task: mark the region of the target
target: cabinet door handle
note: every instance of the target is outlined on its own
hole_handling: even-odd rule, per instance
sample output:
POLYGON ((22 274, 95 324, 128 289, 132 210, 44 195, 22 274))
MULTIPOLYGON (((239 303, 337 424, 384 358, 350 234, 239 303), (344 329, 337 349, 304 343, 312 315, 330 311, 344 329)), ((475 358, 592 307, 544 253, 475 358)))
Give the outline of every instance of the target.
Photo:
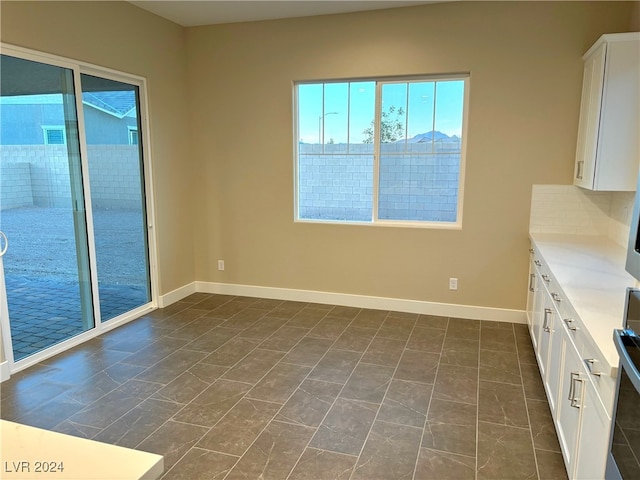
POLYGON ((554 301, 557 301, 555 302, 559 303, 563 300, 562 299, 559 294, 554 292, 555 293, 551 293, 551 295, 554 301))
POLYGON ((595 359, 592 358, 588 359, 584 359, 585 364, 587 367, 587 369, 591 375, 597 376, 601 376, 601 372, 598 372, 594 370, 594 364, 598 361, 595 359))
POLYGON ((533 248, 529 248, 529 250, 530 254, 534 254, 535 252, 535 250, 533 248))
POLYGON ((551 281, 550 277, 546 274, 542 274, 541 276, 542 278, 545 282, 549 282, 551 281))
POLYGON ((575 408, 579 408, 581 407, 579 398, 576 398, 576 382, 582 383, 582 379, 580 377, 580 372, 570 372, 570 382, 569 395, 568 399, 570 402, 570 406, 575 408))
POLYGON ((564 319, 564 321, 569 331, 576 331, 577 329, 577 327, 573 326, 573 324, 574 320, 570 318, 566 318, 568 319, 564 319))
POLYGON ((551 309, 547 308, 545 308, 544 313, 543 330, 548 333, 551 331, 548 325, 548 320, 550 315, 553 313, 551 309))
POLYGON ((577 179, 582 180, 583 178, 583 173, 584 161, 579 161, 577 164, 577 168, 576 177, 577 179))
POLYGON ((530 292, 534 292, 535 290, 534 282, 535 280, 535 274, 530 274, 529 289, 530 292))
POLYGON ((570 383, 569 387, 568 400, 571 401, 572 401, 574 393, 574 381, 573 383, 574 376, 574 372, 571 372, 570 375, 570 383))

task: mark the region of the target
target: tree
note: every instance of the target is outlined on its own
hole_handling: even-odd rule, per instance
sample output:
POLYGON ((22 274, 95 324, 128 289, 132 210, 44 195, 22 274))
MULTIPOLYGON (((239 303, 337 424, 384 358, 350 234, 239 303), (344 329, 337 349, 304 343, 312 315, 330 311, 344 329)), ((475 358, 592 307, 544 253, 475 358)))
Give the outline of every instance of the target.
MULTIPOLYGON (((405 113, 403 107, 396 108, 395 106, 390 106, 387 111, 382 111, 380 125, 380 139, 381 143, 392 143, 404 137, 404 122, 403 124, 405 113)), ((366 136, 362 143, 373 143, 374 137, 375 120, 371 122, 371 126, 365 129, 362 133, 366 136)))

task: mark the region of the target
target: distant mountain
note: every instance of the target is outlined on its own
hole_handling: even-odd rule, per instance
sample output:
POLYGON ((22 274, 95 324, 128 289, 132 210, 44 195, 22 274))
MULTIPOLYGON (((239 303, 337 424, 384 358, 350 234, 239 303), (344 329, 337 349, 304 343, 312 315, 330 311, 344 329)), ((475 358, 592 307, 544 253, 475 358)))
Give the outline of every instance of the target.
MULTIPOLYGON (((406 140, 407 143, 425 143, 433 141, 435 138, 435 141, 443 141, 447 140, 456 141, 460 141, 460 137, 455 134, 451 136, 439 131, 431 131, 427 132, 418 134, 413 137, 406 140)), ((298 144, 318 144, 312 141, 311 143, 300 140, 298 144)), ((405 138, 392 142, 394 143, 405 143, 405 138)), ((337 142, 336 145, 344 145, 346 142, 337 142)))
MULTIPOLYGON (((409 143, 424 143, 433 141, 435 138, 435 141, 440 141, 449 139, 456 140, 459 138, 455 135, 451 136, 451 137, 439 131, 431 131, 424 133, 418 134, 411 138, 406 140, 409 143)), ((403 142, 405 140, 399 140, 403 142)))

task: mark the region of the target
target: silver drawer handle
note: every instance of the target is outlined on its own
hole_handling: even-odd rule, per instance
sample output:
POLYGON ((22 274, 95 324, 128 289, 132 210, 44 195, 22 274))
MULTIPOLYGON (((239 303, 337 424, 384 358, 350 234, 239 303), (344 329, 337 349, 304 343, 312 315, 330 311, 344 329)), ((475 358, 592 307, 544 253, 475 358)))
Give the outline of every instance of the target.
POLYGON ((562 299, 559 294, 554 292, 555 293, 551 293, 551 295, 554 301, 557 301, 555 302, 559 303, 563 300, 562 299))
POLYGON ((580 408, 580 399, 576 397, 576 388, 575 383, 578 382, 582 383, 579 372, 570 372, 570 384, 568 400, 570 401, 570 406, 576 408, 580 408))
POLYGON ((576 331, 577 329, 577 327, 573 326, 573 324, 574 320, 570 318, 566 318, 568 319, 564 319, 564 321, 569 331, 576 331))
POLYGON ((534 263, 536 266, 541 267, 542 265, 540 261, 539 260, 535 260, 534 263))
POLYGON ((595 359, 591 358, 589 359, 584 359, 584 361, 590 374, 596 376, 601 376, 601 372, 594 371, 594 364, 598 361, 595 359))
POLYGON ((535 250, 533 248, 529 248, 530 255, 531 254, 535 254, 535 250))
POLYGON ((546 333, 550 333, 550 329, 548 325, 549 316, 553 313, 551 309, 547 308, 545 308, 544 313, 544 319, 542 328, 546 333))
POLYGON ((550 282, 551 280, 549 276, 550 275, 544 274, 540 275, 545 282, 550 282))
POLYGON ((579 161, 577 166, 576 179, 583 179, 583 173, 584 161, 579 161))

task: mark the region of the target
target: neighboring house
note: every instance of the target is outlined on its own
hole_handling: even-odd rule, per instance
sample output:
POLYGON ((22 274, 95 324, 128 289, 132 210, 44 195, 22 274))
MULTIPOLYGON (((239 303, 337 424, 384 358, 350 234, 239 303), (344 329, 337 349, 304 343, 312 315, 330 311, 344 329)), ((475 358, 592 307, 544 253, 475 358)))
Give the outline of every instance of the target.
MULTIPOLYGON (((46 94, 45 95, 11 96, 0 98, 0 145, 25 145, 66 144, 66 132, 64 126, 64 112, 61 94, 46 94)), ((138 143, 138 124, 136 116, 136 100, 134 91, 113 91, 109 92, 83 92, 83 101, 87 144, 98 145, 122 145, 138 143)))

